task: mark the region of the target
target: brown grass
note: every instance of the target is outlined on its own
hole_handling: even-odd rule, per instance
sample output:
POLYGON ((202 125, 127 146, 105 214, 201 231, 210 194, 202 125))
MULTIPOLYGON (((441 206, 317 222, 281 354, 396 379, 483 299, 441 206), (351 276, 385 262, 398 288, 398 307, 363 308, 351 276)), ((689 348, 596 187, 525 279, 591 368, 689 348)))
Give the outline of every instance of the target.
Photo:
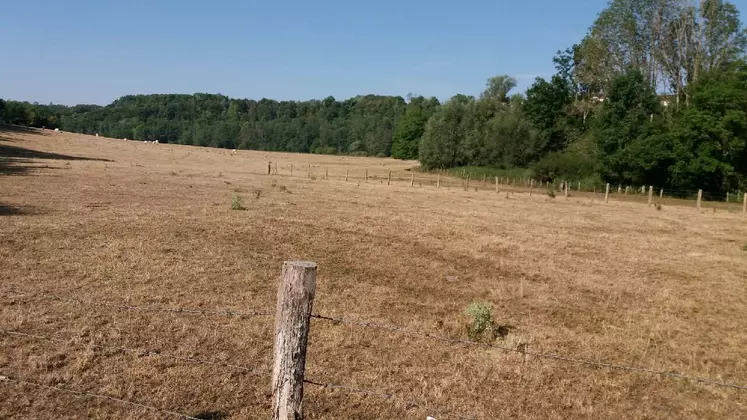
MULTIPOLYGON (((283 260, 304 259, 320 264, 315 312, 386 323, 465 340, 466 306, 475 301, 490 303, 498 323, 514 327, 498 345, 677 372, 747 385, 747 259, 741 247, 747 240, 747 218, 742 213, 665 204, 661 212, 639 203, 578 197, 550 199, 543 190, 494 194, 491 185, 464 192, 458 180, 441 180, 449 188, 434 189, 435 176, 418 173, 412 188, 408 170, 417 164, 392 160, 238 151, 137 143, 63 133, 24 133, 0 131, 0 146, 48 153, 14 156, 0 162, 0 246, 0 329, 47 335, 63 340, 62 344, 0 334, 0 375, 17 375, 41 383, 97 392, 193 415, 229 419, 266 418, 270 405, 268 376, 254 376, 228 368, 192 364, 162 357, 103 350, 91 344, 161 350, 161 354, 205 359, 252 367, 269 367, 272 355, 273 317, 231 317, 120 310, 14 294, 10 290, 51 293, 107 303, 241 311, 274 309, 276 284, 283 260), (231 199, 241 194, 246 211, 231 211, 231 199), (267 161, 278 162, 279 175, 266 176, 267 161), (392 185, 386 186, 389 169, 394 172, 392 185), (368 167, 370 180, 361 178, 368 167)), ((384 331, 313 320, 306 376, 314 380, 382 390, 398 396, 392 400, 307 386, 304 402, 308 419, 453 418, 437 411, 463 413, 481 419, 641 419, 664 418, 702 419, 747 418, 747 392, 650 375, 595 368, 476 347, 455 346, 384 331), (402 399, 426 403, 430 410, 405 405, 402 399)), ((0 383, 0 418, 152 418, 158 413, 21 385, 0 383)))

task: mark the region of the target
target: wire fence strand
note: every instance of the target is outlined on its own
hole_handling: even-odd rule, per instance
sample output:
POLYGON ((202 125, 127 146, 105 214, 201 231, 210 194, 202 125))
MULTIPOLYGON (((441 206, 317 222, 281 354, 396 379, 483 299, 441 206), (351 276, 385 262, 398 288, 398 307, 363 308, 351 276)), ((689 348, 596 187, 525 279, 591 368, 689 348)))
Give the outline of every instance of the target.
POLYGON ((106 400, 116 402, 127 405, 158 412, 183 419, 194 420, 200 420, 202 419, 185 414, 152 406, 107 395, 74 389, 65 387, 46 385, 31 381, 17 376, 12 376, 4 373, 0 375, 0 383, 14 383, 36 387, 79 396, 106 400))
MULTIPOLYGON (((687 375, 672 371, 660 370, 600 361, 595 361, 552 353, 533 352, 523 347, 515 348, 460 339, 456 339, 384 324, 368 321, 362 321, 340 317, 335 317, 312 313, 311 318, 350 325, 380 329, 399 333, 412 338, 423 338, 448 344, 481 347, 563 362, 592 367, 649 374, 658 376, 691 381, 707 385, 741 390, 747 390, 747 385, 735 384, 703 377, 687 375)), ((112 307, 129 310, 138 310, 183 313, 192 314, 208 314, 228 316, 273 316, 268 312, 255 311, 249 312, 219 311, 209 310, 136 306, 95 302, 75 298, 43 293, 23 293, 13 289, 10 293, 31 295, 66 302, 82 303, 97 306, 112 307)))
MULTIPOLYGON (((159 350, 153 350, 137 349, 120 346, 107 346, 91 343, 86 343, 79 346, 86 346, 108 351, 123 352, 171 359, 179 361, 212 366, 218 366, 232 369, 255 375, 268 373, 270 369, 264 368, 254 368, 222 362, 167 354, 159 350)), ((70 341, 36 334, 25 333, 18 331, 11 331, 0 329, 0 334, 33 339, 61 344, 70 345, 70 341)))
POLYGON ((594 361, 551 353, 534 352, 522 347, 515 348, 446 337, 415 331, 400 327, 373 322, 348 319, 340 317, 333 317, 316 314, 312 314, 312 318, 361 327, 375 328, 399 333, 412 338, 422 338, 455 345, 464 345, 494 349, 530 356, 564 362, 600 368, 642 373, 696 382, 708 385, 743 390, 747 390, 747 386, 720 381, 707 378, 686 375, 671 371, 666 371, 599 361, 594 361))
MULTIPOLYGON (((304 383, 311 385, 328 389, 340 390, 345 392, 371 395, 382 398, 387 401, 392 400, 398 400, 396 394, 389 393, 379 390, 369 389, 337 384, 327 383, 312 380, 304 379, 304 383)), ((432 407, 415 401, 399 399, 399 403, 405 406, 406 409, 418 408, 426 411, 433 415, 440 416, 445 415, 448 417, 464 420, 474 420, 477 416, 470 416, 432 407)))
POLYGON ((30 296, 65 302, 70 302, 84 304, 92 306, 105 307, 131 311, 159 312, 194 315, 210 315, 236 317, 248 317, 275 316, 274 312, 266 312, 254 310, 249 311, 213 310, 194 308, 180 308, 153 306, 144 306, 108 303, 82 299, 74 297, 64 296, 42 292, 41 293, 12 290, 5 290, 3 294, 13 294, 21 296, 30 296))

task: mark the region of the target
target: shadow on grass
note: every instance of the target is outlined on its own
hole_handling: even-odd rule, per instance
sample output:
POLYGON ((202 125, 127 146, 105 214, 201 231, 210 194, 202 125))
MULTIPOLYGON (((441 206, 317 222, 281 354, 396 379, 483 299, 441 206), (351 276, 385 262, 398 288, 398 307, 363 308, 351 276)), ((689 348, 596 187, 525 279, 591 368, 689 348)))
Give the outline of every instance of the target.
POLYGON ((24 206, 17 206, 7 205, 0 202, 0 216, 25 215, 38 215, 44 213, 39 209, 34 207, 24 206))
MULTIPOLYGON (((14 145, 0 144, 0 175, 23 175, 28 174, 39 167, 32 164, 39 164, 34 160, 54 160, 77 161, 93 161, 112 162, 114 160, 81 156, 67 155, 30 149, 14 145)), ((7 133, 30 133, 46 135, 42 130, 19 126, 0 125, 0 134, 7 133)), ((0 141, 7 142, 19 142, 19 139, 0 135, 0 141)), ((47 164, 44 169, 51 169, 47 164)))

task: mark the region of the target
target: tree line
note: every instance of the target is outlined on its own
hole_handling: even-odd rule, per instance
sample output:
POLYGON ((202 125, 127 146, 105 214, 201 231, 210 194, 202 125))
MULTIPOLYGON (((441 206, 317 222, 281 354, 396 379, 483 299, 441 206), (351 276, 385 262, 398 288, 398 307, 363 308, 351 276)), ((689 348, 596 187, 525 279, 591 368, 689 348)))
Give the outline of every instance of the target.
POLYGON ((525 94, 513 94, 517 80, 503 74, 488 79, 484 92, 477 97, 459 94, 440 104, 436 98, 365 95, 341 101, 329 96, 325 100, 289 101, 234 99, 214 94, 125 96, 106 106, 82 105, 71 107, 0 100, 0 118, 6 122, 114 137, 216 147, 311 153, 387 156, 403 159, 419 159, 424 169, 443 169, 464 166, 481 166, 501 169, 530 168, 536 178, 548 181, 560 178, 599 183, 654 185, 677 190, 703 189, 712 194, 747 188, 747 64, 744 60, 747 37, 735 5, 724 0, 613 0, 600 13, 582 40, 552 58, 556 73, 548 79, 537 78, 525 94))

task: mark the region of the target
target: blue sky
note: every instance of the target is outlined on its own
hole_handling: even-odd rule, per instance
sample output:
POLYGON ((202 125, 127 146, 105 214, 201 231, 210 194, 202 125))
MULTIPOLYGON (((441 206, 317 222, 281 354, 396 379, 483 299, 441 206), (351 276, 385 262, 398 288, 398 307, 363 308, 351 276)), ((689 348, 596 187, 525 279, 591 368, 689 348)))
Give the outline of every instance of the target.
POLYGON ((445 99, 457 93, 478 94, 489 76, 506 73, 517 78, 522 91, 537 77, 553 74, 552 58, 555 52, 579 41, 607 0, 462 0, 290 1, 250 1, 69 0, 61 1, 0 1, 0 36, 4 61, 0 66, 0 98, 68 104, 85 103, 107 104, 123 94, 218 92, 232 97, 307 100, 332 95, 340 99, 362 94, 405 95, 409 92, 445 99))

